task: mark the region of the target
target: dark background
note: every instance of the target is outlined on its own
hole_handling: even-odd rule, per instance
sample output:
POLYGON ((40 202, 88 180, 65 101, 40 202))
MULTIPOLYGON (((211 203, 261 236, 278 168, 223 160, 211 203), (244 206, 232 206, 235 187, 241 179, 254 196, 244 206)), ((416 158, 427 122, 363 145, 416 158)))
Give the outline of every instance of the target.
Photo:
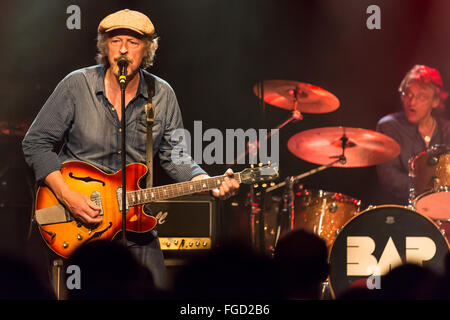
MULTIPOLYGON (((194 120, 203 121, 203 131, 212 128, 224 129, 274 128, 290 116, 289 111, 266 105, 264 111, 252 90, 253 85, 260 80, 281 79, 311 83, 329 91, 340 99, 340 108, 332 113, 315 115, 305 113, 304 120, 287 126, 280 133, 280 166, 282 178, 302 173, 318 166, 297 158, 287 150, 286 143, 292 135, 308 129, 331 126, 357 127, 374 130, 377 122, 383 115, 399 110, 401 106, 397 91, 398 86, 405 73, 415 64, 424 64, 437 68, 441 73, 446 89, 450 81, 450 18, 450 2, 446 0, 387 0, 383 1, 349 0, 292 1, 278 0, 226 0, 102 1, 48 1, 18 0, 1 2, 0 97, 0 120, 3 124, 28 126, 59 81, 72 70, 95 64, 97 27, 100 20, 108 14, 124 8, 139 10, 150 17, 160 38, 155 64, 150 71, 168 81, 175 90, 183 114, 185 127, 192 132, 194 120), (366 27, 367 7, 374 4, 381 8, 381 30, 370 30, 366 27), (67 30, 67 7, 74 4, 81 8, 81 30, 67 30)), ((301 181, 306 188, 340 192, 363 201, 363 207, 375 203, 384 203, 379 197, 375 168, 331 168, 301 181)), ((24 208, 30 199, 24 177, 25 167, 21 159, 20 139, 2 133, 2 168, 9 169, 9 179, 17 185, 2 192, 8 207, 14 201, 24 208)), ((202 165, 212 175, 223 174, 226 165, 202 165)), ((241 194, 245 194, 248 189, 242 188, 241 194)), ((244 166, 235 166, 236 171, 244 166)))

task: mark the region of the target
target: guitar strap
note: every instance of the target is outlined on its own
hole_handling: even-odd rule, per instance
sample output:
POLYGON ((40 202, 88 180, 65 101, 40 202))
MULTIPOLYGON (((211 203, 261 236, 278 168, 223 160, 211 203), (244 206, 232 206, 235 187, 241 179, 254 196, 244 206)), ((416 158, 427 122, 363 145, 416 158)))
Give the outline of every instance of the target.
POLYGON ((146 188, 149 188, 153 186, 153 140, 152 129, 154 121, 155 113, 155 107, 152 102, 152 99, 155 93, 155 84, 154 77, 150 75, 143 72, 145 80, 147 85, 148 99, 147 103, 145 106, 145 114, 147 126, 146 153, 146 165, 148 169, 146 180, 146 188))

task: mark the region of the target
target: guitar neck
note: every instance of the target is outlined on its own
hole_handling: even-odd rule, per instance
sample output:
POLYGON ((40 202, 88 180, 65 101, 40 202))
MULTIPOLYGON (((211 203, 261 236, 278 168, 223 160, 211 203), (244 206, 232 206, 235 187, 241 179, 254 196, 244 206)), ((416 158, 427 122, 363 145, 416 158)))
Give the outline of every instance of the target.
MULTIPOLYGON (((151 202, 163 200, 204 191, 208 191, 220 187, 226 176, 224 174, 223 176, 219 176, 193 181, 182 182, 173 184, 132 191, 127 192, 127 196, 128 206, 133 206, 145 204, 151 202)), ((238 182, 241 182, 241 178, 240 173, 234 173, 233 176, 238 182)))

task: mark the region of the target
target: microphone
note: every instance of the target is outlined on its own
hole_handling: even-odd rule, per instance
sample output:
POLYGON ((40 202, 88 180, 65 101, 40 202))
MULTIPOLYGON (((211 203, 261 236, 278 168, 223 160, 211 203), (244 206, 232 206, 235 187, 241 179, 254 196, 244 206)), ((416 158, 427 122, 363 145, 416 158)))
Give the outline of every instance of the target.
POLYGON ((117 63, 119 67, 119 82, 121 86, 124 86, 126 82, 127 78, 127 67, 129 63, 129 60, 124 56, 120 56, 117 61, 117 63))

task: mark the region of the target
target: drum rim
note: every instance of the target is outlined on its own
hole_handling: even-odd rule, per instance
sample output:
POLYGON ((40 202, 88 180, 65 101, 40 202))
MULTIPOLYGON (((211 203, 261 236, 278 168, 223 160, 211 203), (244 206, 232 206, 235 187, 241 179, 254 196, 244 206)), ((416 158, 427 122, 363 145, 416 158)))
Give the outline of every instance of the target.
POLYGON ((450 148, 445 144, 437 144, 430 146, 425 150, 422 151, 411 157, 408 161, 408 166, 410 170, 413 173, 415 173, 414 163, 417 159, 422 157, 430 152, 435 151, 441 149, 443 149, 444 152, 441 154, 450 154, 450 148))
POLYGON ((447 190, 439 190, 435 191, 429 190, 425 191, 413 198, 413 202, 415 202, 419 200, 425 196, 426 195, 434 194, 435 193, 446 192, 450 192, 450 185, 446 185, 441 187, 446 187, 449 189, 447 190))
MULTIPOLYGON (((301 192, 305 191, 317 193, 321 192, 325 195, 331 194, 329 195, 337 194, 341 194, 343 200, 348 200, 342 202, 349 202, 356 201, 358 204, 358 209, 360 206, 361 200, 345 194, 340 192, 329 191, 322 189, 311 189, 305 188, 301 190, 303 191, 301 192), (349 200, 351 201, 348 201, 349 200)), ((296 193, 298 192, 300 191, 296 191, 296 193)))
MULTIPOLYGON (((416 211, 415 209, 408 206, 404 206, 395 204, 383 204, 385 205, 374 206, 370 206, 353 217, 349 220, 342 226, 341 231, 345 229, 345 227, 355 219, 367 212, 388 207, 401 208, 417 214, 421 216, 430 222, 435 226, 437 230, 442 236, 450 252, 450 244, 446 237, 442 234, 441 230, 433 220, 426 216, 416 211)), ((339 232, 332 244, 329 250, 328 255, 328 263, 331 268, 331 253, 333 250, 335 243, 341 232, 339 232)), ((327 279, 332 297, 336 300, 336 296, 332 284, 330 277, 331 274, 329 272, 327 279)))
MULTIPOLYGON (((423 192, 414 198, 413 198, 412 202, 414 207, 414 211, 415 211, 420 214, 420 213, 416 211, 416 207, 419 200, 420 200, 426 196, 442 192, 450 192, 450 185, 448 185, 444 186, 448 188, 448 190, 442 190, 434 191, 428 190, 424 192, 423 192)), ((430 216, 430 219, 435 220, 450 222, 450 218, 446 219, 431 218, 430 216)), ((429 217, 427 216, 426 216, 423 214, 425 217, 429 217)))

